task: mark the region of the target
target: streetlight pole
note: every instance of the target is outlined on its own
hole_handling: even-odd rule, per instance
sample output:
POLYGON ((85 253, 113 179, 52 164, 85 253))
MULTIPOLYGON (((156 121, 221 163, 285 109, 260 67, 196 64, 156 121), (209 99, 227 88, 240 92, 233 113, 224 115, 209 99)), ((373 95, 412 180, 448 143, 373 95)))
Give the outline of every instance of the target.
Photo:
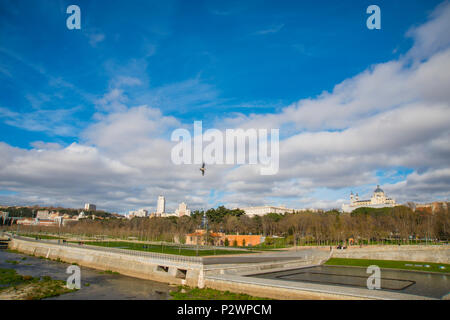
POLYGON ((198 236, 196 233, 196 256, 198 256, 198 245, 199 239, 198 241, 198 236))

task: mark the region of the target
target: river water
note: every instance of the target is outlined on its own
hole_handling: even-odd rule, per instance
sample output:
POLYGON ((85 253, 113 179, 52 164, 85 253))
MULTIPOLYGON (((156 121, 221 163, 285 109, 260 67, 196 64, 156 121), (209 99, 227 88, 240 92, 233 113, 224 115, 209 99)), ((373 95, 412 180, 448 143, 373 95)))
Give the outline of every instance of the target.
MULTIPOLYGON (((110 274, 101 274, 99 270, 84 267, 80 267, 81 271, 81 289, 74 292, 51 298, 49 299, 78 300, 104 300, 108 299, 117 300, 167 300, 171 297, 169 293, 173 287, 167 284, 120 275, 110 274)), ((4 250, 0 250, 0 268, 4 268, 15 269, 20 275, 30 275, 34 277, 47 276, 60 280, 66 280, 69 275, 65 273, 69 264, 43 259, 22 254, 8 252, 4 250), (20 263, 12 264, 6 261, 16 261, 20 263)))
MULTIPOLYGON (((49 299, 78 300, 102 300, 106 299, 121 300, 167 300, 171 298, 170 292, 174 287, 167 284, 120 275, 110 274, 102 274, 101 271, 90 268, 81 267, 81 289, 74 292, 49 299)), ((381 284, 382 290, 411 294, 440 299, 450 292, 450 275, 396 270, 381 269, 381 284)), ((289 281, 305 282, 354 287, 366 287, 366 282, 368 275, 365 268, 352 267, 318 266, 316 267, 304 268, 263 274, 251 276, 256 277, 289 281)), ((48 260, 22 254, 8 252, 0 249, 0 268, 8 268, 15 269, 20 275, 30 275, 34 277, 46 276, 65 281, 69 275, 65 271, 70 264, 48 260), (12 264, 11 261, 17 261, 19 264, 12 264)))
MULTIPOLYGON (((440 299, 450 292, 450 276, 445 274, 431 273, 385 269, 381 269, 381 290, 421 296, 440 299)), ((251 275, 254 277, 299 282, 316 283, 337 286, 346 286, 363 288, 367 288, 367 279, 370 274, 366 274, 366 268, 354 267, 326 266, 317 266, 315 267, 303 268, 285 271, 275 272, 256 275, 251 275)))

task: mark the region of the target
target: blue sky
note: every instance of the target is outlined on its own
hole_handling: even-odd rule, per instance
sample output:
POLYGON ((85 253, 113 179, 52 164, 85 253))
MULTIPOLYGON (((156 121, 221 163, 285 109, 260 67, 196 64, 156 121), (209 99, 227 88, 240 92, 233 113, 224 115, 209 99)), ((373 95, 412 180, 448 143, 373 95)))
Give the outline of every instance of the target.
MULTIPOLYGON (((412 61, 403 61, 422 40, 419 35, 407 33, 434 19, 432 12, 446 10, 435 8, 443 1, 264 1, 75 1, 2 1, 0 6, 0 139, 7 147, 14 163, 18 158, 15 152, 64 150, 72 145, 95 149, 100 155, 134 169, 143 170, 138 165, 129 163, 96 138, 106 131, 104 125, 114 123, 114 114, 130 112, 136 107, 144 105, 159 112, 155 117, 162 117, 167 124, 153 138, 167 138, 171 127, 189 125, 195 120, 203 120, 205 127, 215 127, 221 119, 248 120, 283 114, 286 107, 305 100, 318 100, 323 92, 333 94, 335 86, 392 61, 415 65, 412 61), (375 3, 381 8, 382 30, 367 30, 366 25, 366 7, 375 3), (81 30, 67 30, 66 25, 66 7, 75 3, 81 8, 81 30)), ((422 174, 430 170, 447 169, 440 164, 415 163, 399 160, 391 164, 367 165, 356 176, 372 178, 363 183, 358 179, 339 184, 328 183, 320 184, 321 179, 314 177, 303 178, 301 173, 291 176, 300 179, 292 185, 305 190, 305 194, 281 196, 273 195, 274 185, 286 180, 271 181, 264 200, 299 206, 336 206, 349 190, 369 190, 377 183, 394 185, 406 180, 410 174, 422 174)), ((229 198, 238 191, 231 188, 208 187, 209 199, 198 200, 203 196, 186 193, 149 176, 141 189, 157 188, 135 197, 118 187, 117 192, 126 192, 120 206, 112 200, 108 203, 100 193, 94 200, 106 208, 122 211, 139 205, 150 207, 154 204, 158 193, 174 192, 174 202, 185 199, 198 206, 214 203, 238 205, 246 201, 229 198)), ((55 186, 39 179, 55 179, 61 172, 27 181, 27 188, 21 189, 22 179, 7 174, 0 188, 0 195, 14 195, 8 201, 21 198, 43 203, 70 205, 83 201, 88 190, 69 200, 49 190, 55 186)), ((356 122, 318 125, 280 123, 281 136, 286 139, 300 133, 341 132, 351 129, 354 123, 364 121, 359 117, 356 122)), ((422 96, 393 102, 383 110, 369 109, 364 114, 366 120, 410 102, 424 100, 422 96)), ((399 192, 398 197, 419 199, 420 193, 405 195, 399 192)), ((421 47, 429 60, 437 51, 427 51, 421 47)), ((449 195, 440 191, 434 194, 435 199, 449 195)), ((234 180, 223 179, 232 186, 234 180)), ((364 159, 364 153, 354 156, 364 159)))

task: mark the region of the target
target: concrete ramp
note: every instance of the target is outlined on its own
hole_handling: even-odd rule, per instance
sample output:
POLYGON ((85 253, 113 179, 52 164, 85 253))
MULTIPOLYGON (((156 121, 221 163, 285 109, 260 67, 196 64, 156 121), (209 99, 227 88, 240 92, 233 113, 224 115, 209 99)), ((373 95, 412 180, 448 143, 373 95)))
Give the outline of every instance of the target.
POLYGON ((289 251, 281 251, 241 256, 205 257, 203 261, 205 275, 220 274, 235 274, 242 275, 255 274, 263 272, 269 272, 292 269, 301 267, 317 265, 321 264, 329 258, 331 252, 315 249, 307 249, 309 250, 289 251))

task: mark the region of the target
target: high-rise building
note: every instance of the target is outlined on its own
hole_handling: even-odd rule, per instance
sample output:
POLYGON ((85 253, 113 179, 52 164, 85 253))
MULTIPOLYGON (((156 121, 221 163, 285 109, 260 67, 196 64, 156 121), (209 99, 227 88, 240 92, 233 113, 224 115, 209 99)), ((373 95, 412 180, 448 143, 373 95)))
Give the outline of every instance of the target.
POLYGON ((186 203, 183 202, 179 204, 179 207, 180 208, 176 209, 175 214, 180 217, 185 215, 189 216, 191 212, 187 207, 186 203))
POLYGON ((88 203, 86 203, 85 206, 85 210, 92 211, 96 211, 96 205, 88 203))
POLYGON ((162 214, 165 213, 165 200, 164 196, 160 196, 158 197, 156 213, 158 214, 162 214))

